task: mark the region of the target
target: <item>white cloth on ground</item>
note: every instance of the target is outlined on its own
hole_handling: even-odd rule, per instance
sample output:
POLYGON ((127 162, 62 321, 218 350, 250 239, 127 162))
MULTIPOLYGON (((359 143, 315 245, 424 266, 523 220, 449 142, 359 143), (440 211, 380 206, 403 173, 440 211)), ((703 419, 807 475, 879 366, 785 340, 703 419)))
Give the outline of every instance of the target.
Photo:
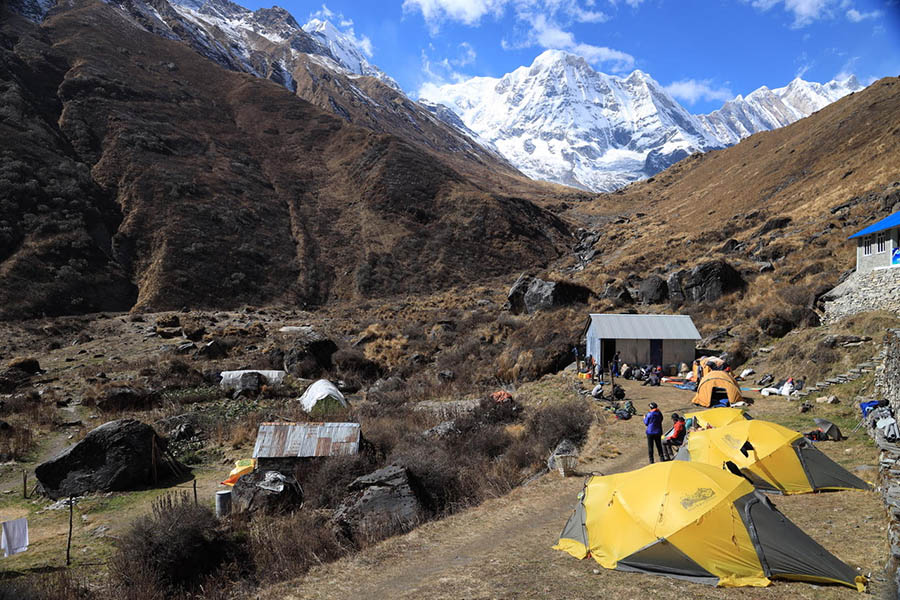
POLYGON ((0 548, 4 553, 4 557, 23 552, 28 549, 29 541, 27 519, 23 517, 18 519, 3 522, 0 526, 2 533, 0 536, 0 548))

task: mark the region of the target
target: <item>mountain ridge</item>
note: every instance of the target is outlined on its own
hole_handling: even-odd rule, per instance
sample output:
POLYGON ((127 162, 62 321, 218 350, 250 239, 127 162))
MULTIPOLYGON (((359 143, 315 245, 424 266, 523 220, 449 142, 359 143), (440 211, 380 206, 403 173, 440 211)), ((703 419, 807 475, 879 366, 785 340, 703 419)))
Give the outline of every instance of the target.
POLYGON ((595 71, 582 57, 560 50, 548 50, 539 55, 530 66, 522 66, 499 78, 478 77, 434 89, 432 93, 461 119, 465 125, 499 150, 513 165, 532 178, 556 182, 596 191, 611 191, 636 180, 649 177, 689 155, 729 146, 752 134, 781 127, 811 114, 850 92, 862 89, 855 77, 823 84, 796 79, 786 86, 772 90, 764 86, 744 97, 739 96, 708 115, 691 115, 650 75, 638 69, 623 78, 595 71))

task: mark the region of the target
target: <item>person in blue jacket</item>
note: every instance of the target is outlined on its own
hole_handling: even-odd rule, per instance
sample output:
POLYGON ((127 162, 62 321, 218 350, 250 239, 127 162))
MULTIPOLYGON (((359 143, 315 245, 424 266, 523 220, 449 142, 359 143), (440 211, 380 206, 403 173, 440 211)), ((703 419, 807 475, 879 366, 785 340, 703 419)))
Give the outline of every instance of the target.
POLYGON ((657 454, 662 462, 664 459, 661 441, 663 415, 659 410, 655 402, 649 402, 650 411, 645 414, 643 421, 646 426, 647 445, 648 449, 649 461, 652 465, 654 462, 654 453, 653 451, 654 443, 657 450, 657 454))

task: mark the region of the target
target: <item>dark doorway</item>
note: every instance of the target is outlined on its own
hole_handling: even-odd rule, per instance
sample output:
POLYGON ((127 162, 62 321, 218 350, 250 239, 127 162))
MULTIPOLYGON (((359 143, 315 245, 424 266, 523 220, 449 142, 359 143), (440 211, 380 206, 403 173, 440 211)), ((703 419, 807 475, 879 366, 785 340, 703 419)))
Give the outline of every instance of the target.
POLYGON ((603 339, 601 342, 601 357, 603 370, 608 371, 615 355, 616 351, 616 339, 603 339))
POLYGON ((650 361, 652 365, 662 365, 663 351, 663 341, 660 339, 649 339, 650 345, 650 361))

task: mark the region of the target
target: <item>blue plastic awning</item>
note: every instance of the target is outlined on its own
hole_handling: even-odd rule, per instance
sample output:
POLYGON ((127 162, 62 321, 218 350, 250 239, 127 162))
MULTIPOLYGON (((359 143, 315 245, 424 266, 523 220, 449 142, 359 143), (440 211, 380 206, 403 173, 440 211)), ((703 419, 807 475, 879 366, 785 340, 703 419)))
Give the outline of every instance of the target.
POLYGON ((852 239, 867 235, 873 234, 884 230, 900 226, 900 211, 899 211, 871 225, 851 236, 847 239, 852 239))

